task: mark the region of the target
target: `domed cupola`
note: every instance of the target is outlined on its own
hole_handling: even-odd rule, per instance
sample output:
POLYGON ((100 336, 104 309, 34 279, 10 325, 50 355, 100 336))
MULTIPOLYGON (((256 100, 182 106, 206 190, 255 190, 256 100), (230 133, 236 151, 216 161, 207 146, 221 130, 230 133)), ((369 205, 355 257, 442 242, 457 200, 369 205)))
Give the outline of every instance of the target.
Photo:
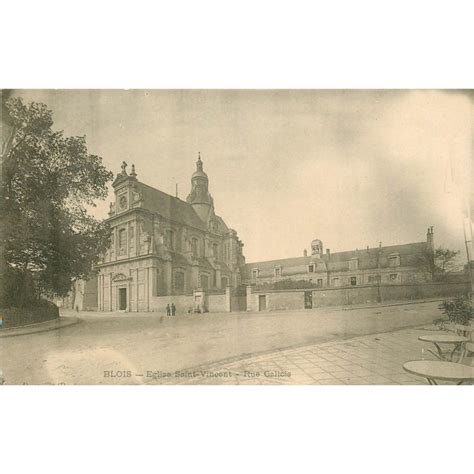
POLYGON ((209 182, 207 174, 203 170, 203 164, 199 152, 198 156, 198 160, 196 163, 196 170, 193 174, 191 180, 192 186, 190 194, 187 197, 187 202, 191 204, 201 219, 205 222, 207 222, 209 217, 210 212, 213 207, 213 200, 208 190, 208 186, 209 182))
POLYGON ((203 163, 200 156, 200 152, 198 152, 198 160, 196 163, 196 170, 193 174, 192 177, 192 181, 195 180, 204 180, 208 183, 208 178, 207 174, 203 171, 203 163))

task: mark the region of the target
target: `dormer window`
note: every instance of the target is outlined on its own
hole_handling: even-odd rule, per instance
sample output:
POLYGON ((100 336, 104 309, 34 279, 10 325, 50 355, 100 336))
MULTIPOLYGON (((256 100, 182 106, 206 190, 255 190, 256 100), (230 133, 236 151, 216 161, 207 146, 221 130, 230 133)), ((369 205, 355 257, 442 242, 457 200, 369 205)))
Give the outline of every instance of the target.
POLYGON ((308 264, 308 272, 313 273, 315 272, 315 266, 314 264, 310 264, 309 266, 308 264))
POLYGON ((390 254, 388 258, 389 267, 395 267, 400 266, 400 255, 398 254, 390 254))
POLYGON ((280 278, 282 273, 282 268, 280 267, 275 267, 274 270, 274 277, 276 278, 280 278))
POLYGON ((259 277, 259 270, 257 269, 253 269, 252 272, 252 279, 255 280, 259 277))
POLYGON ((352 270, 358 270, 358 262, 359 264, 358 258, 352 258, 349 262, 349 269, 352 270))

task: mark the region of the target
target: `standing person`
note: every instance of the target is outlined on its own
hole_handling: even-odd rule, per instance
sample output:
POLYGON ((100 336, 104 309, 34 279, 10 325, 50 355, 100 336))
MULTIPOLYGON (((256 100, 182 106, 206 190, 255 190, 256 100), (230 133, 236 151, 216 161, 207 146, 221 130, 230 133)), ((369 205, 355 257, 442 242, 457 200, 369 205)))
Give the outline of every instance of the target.
POLYGON ((167 316, 170 316, 171 314, 169 302, 166 307, 166 312, 167 316))
POLYGON ((176 308, 173 302, 171 305, 171 312, 172 316, 175 316, 176 314, 176 308))

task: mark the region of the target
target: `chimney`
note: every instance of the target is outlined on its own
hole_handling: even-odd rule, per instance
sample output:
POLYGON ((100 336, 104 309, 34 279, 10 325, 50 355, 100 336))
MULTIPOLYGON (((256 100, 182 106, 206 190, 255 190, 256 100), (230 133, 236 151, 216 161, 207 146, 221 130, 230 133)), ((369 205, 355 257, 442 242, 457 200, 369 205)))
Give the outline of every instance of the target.
POLYGON ((328 247, 326 250, 326 254, 329 259, 330 256, 330 250, 328 247))
POLYGON ((304 257, 307 257, 307 251, 308 250, 304 249, 304 257))
POLYGON ((434 241, 433 226, 432 226, 427 229, 427 246, 428 250, 433 251, 434 251, 434 241))

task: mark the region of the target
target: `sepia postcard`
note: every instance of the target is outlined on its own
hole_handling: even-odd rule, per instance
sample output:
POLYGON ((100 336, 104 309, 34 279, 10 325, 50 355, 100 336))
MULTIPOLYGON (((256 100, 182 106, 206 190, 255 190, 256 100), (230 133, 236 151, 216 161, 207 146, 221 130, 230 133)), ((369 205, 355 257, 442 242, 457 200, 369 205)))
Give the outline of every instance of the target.
POLYGON ((470 384, 474 383, 473 254, 472 246, 474 126, 474 92, 459 90, 3 90, 1 114, 0 385, 202 385, 367 385, 470 384))

